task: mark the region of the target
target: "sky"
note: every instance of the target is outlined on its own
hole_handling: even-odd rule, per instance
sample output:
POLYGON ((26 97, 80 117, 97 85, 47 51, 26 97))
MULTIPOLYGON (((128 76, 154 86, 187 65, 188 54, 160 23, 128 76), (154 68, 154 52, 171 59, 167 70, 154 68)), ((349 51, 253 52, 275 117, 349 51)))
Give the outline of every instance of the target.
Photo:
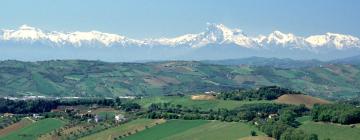
POLYGON ((51 31, 88 31, 95 30, 123 35, 133 38, 139 39, 165 37, 173 37, 189 33, 198 33, 204 31, 206 27, 206 23, 220 23, 232 28, 240 28, 248 35, 267 34, 275 30, 279 30, 286 33, 290 32, 302 36, 332 32, 352 35, 360 37, 360 0, 96 0, 0 0, 0 29, 15 29, 24 24, 51 31))

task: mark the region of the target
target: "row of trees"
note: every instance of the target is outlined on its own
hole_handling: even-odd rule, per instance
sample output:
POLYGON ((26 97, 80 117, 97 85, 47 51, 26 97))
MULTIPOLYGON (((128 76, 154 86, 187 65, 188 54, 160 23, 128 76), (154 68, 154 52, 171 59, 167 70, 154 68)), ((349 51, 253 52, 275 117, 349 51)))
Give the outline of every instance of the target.
POLYGON ((130 111, 134 109, 138 109, 141 107, 140 106, 133 103, 124 102, 118 98, 114 100, 114 99, 80 99, 58 100, 48 100, 44 99, 28 100, 12 100, 0 98, 0 113, 6 113, 21 114, 38 113, 42 113, 52 111, 50 110, 55 109, 59 106, 66 106, 87 105, 94 105, 94 104, 102 106, 111 106, 113 107, 118 106, 122 106, 126 111, 130 111))
POLYGON ((350 104, 325 104, 323 105, 314 105, 313 109, 311 111, 311 115, 313 120, 316 121, 333 122, 334 123, 349 124, 360 123, 360 108, 350 104))
POLYGON ((209 120, 234 121, 239 121, 241 120, 246 121, 250 121, 256 118, 260 118, 265 119, 271 114, 276 114, 284 108, 294 108, 295 112, 305 112, 309 110, 303 106, 293 106, 280 104, 270 103, 264 103, 243 105, 243 106, 234 109, 228 110, 230 109, 223 109, 223 108, 215 110, 209 109, 211 110, 200 110, 196 108, 191 108, 183 107, 180 105, 174 105, 167 103, 159 103, 157 104, 151 104, 148 108, 146 115, 148 118, 155 119, 159 118, 172 119, 198 119, 209 120))
POLYGON ((230 91, 222 92, 218 95, 216 96, 220 99, 227 100, 252 100, 250 99, 259 100, 272 100, 276 99, 282 95, 287 94, 301 94, 301 92, 294 91, 289 89, 283 88, 276 86, 265 86, 267 87, 262 87, 258 89, 241 89, 230 91))
POLYGON ((17 101, 5 99, 0 99, 0 113, 9 113, 20 114, 37 113, 48 112, 52 109, 57 108, 60 102, 57 100, 21 100, 17 101))

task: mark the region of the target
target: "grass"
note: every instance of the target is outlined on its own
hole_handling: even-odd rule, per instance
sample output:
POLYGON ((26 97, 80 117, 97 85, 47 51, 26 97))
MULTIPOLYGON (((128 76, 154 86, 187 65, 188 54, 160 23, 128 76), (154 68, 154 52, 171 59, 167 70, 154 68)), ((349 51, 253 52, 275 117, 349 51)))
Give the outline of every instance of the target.
POLYGON ((220 140, 218 139, 235 140, 241 138, 250 136, 251 131, 254 131, 259 135, 263 136, 265 134, 256 130, 258 129, 245 123, 229 122, 212 121, 210 122, 200 126, 189 129, 185 131, 169 137, 165 138, 167 140, 182 140, 187 139, 208 140, 220 140))
POLYGON ((137 133, 124 138, 126 140, 135 140, 147 138, 145 139, 150 140, 182 140, 186 139, 207 140, 220 140, 218 139, 234 140, 250 136, 251 131, 255 131, 259 136, 265 136, 265 134, 259 131, 254 127, 245 123, 231 122, 210 121, 200 120, 171 120, 165 123, 137 133))
POLYGON ((140 99, 135 101, 141 105, 145 108, 149 106, 153 103, 165 103, 178 104, 186 107, 195 108, 200 108, 204 110, 215 109, 221 108, 232 109, 241 106, 245 104, 266 103, 272 101, 267 101, 263 100, 259 101, 243 101, 223 100, 216 100, 218 99, 212 100, 192 100, 189 95, 184 97, 170 96, 155 96, 153 97, 149 97, 140 99))
POLYGON ((50 81, 46 79, 41 75, 37 73, 33 73, 33 77, 32 77, 34 81, 34 82, 36 85, 36 87, 40 93, 50 94, 54 94, 53 93, 58 91, 58 90, 54 84, 50 81))
POLYGON ((328 138, 332 140, 358 140, 360 137, 360 129, 359 125, 354 128, 352 128, 348 125, 333 124, 327 123, 315 122, 311 121, 307 118, 300 118, 300 123, 302 119, 302 125, 297 129, 300 129, 308 133, 313 133, 318 135, 319 139, 319 140, 323 140, 328 138))
POLYGON ((33 123, 29 118, 24 118, 18 122, 15 123, 2 129, 0 129, 0 136, 9 134, 10 133, 17 130, 22 128, 33 123))
POLYGON ((48 119, 44 119, 31 124, 16 131, 9 133, 9 134, 2 137, 0 137, 0 139, 5 140, 33 140, 37 139, 40 135, 50 132, 55 129, 59 128, 65 124, 66 123, 62 121, 57 119, 50 118, 48 119))
POLYGON ((128 137, 125 137, 124 140, 138 140, 146 138, 148 140, 157 140, 164 139, 171 136, 175 135, 179 133, 187 131, 189 129, 203 125, 207 123, 209 123, 209 121, 199 120, 171 120, 166 123, 159 125, 153 127, 153 128, 142 131, 128 137))
POLYGON ((166 121, 162 120, 158 120, 142 119, 139 119, 132 121, 122 125, 102 131, 98 133, 93 134, 82 138, 79 140, 112 140, 120 136, 128 134, 128 132, 134 133, 136 131, 144 130, 146 126, 150 127, 155 125, 157 123, 162 123, 166 121))

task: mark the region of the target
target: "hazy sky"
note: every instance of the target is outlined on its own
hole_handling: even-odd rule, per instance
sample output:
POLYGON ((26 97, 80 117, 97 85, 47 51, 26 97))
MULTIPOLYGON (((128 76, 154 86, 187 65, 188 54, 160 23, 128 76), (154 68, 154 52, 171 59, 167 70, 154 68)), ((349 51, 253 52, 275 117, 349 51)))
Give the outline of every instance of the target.
POLYGON ((304 36, 312 34, 322 34, 328 32, 334 32, 338 33, 349 34, 360 37, 360 0, 175 0, 78 0, 0 0, 0 29, 13 29, 25 24, 43 29, 62 31, 84 31, 97 30, 105 32, 115 33, 138 39, 147 38, 166 37, 172 37, 188 33, 197 33, 205 30, 207 22, 214 23, 220 23, 233 28, 239 28, 249 35, 262 34, 267 34, 275 30, 279 30, 283 32, 291 32, 295 34, 304 36))

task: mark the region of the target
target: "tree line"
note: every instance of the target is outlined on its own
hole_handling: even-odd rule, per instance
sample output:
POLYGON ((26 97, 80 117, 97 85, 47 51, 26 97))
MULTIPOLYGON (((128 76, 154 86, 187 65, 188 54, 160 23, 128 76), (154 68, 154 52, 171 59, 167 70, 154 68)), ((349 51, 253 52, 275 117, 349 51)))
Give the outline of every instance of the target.
POLYGON ((33 113, 40 113, 49 112, 53 109, 55 109, 59 106, 69 106, 86 105, 88 106, 93 105, 108 106, 115 107, 119 106, 126 111, 131 111, 135 109, 140 109, 140 105, 136 104, 137 103, 132 103, 121 100, 119 98, 113 99, 105 99, 101 98, 91 99, 80 99, 58 100, 43 99, 27 100, 12 100, 1 98, 0 99, 0 113, 26 114, 33 113))
POLYGON ((285 94, 303 94, 300 92, 291 90, 286 88, 282 88, 277 86, 268 86, 264 87, 261 87, 257 89, 242 89, 227 91, 222 92, 218 95, 216 96, 220 99, 227 100, 272 100, 276 99, 281 96, 285 94))
POLYGON ((316 121, 331 122, 336 123, 347 124, 351 124, 360 123, 360 108, 355 106, 351 104, 344 104, 338 103, 340 104, 334 104, 314 105, 314 106, 311 111, 311 115, 313 120, 316 121))

